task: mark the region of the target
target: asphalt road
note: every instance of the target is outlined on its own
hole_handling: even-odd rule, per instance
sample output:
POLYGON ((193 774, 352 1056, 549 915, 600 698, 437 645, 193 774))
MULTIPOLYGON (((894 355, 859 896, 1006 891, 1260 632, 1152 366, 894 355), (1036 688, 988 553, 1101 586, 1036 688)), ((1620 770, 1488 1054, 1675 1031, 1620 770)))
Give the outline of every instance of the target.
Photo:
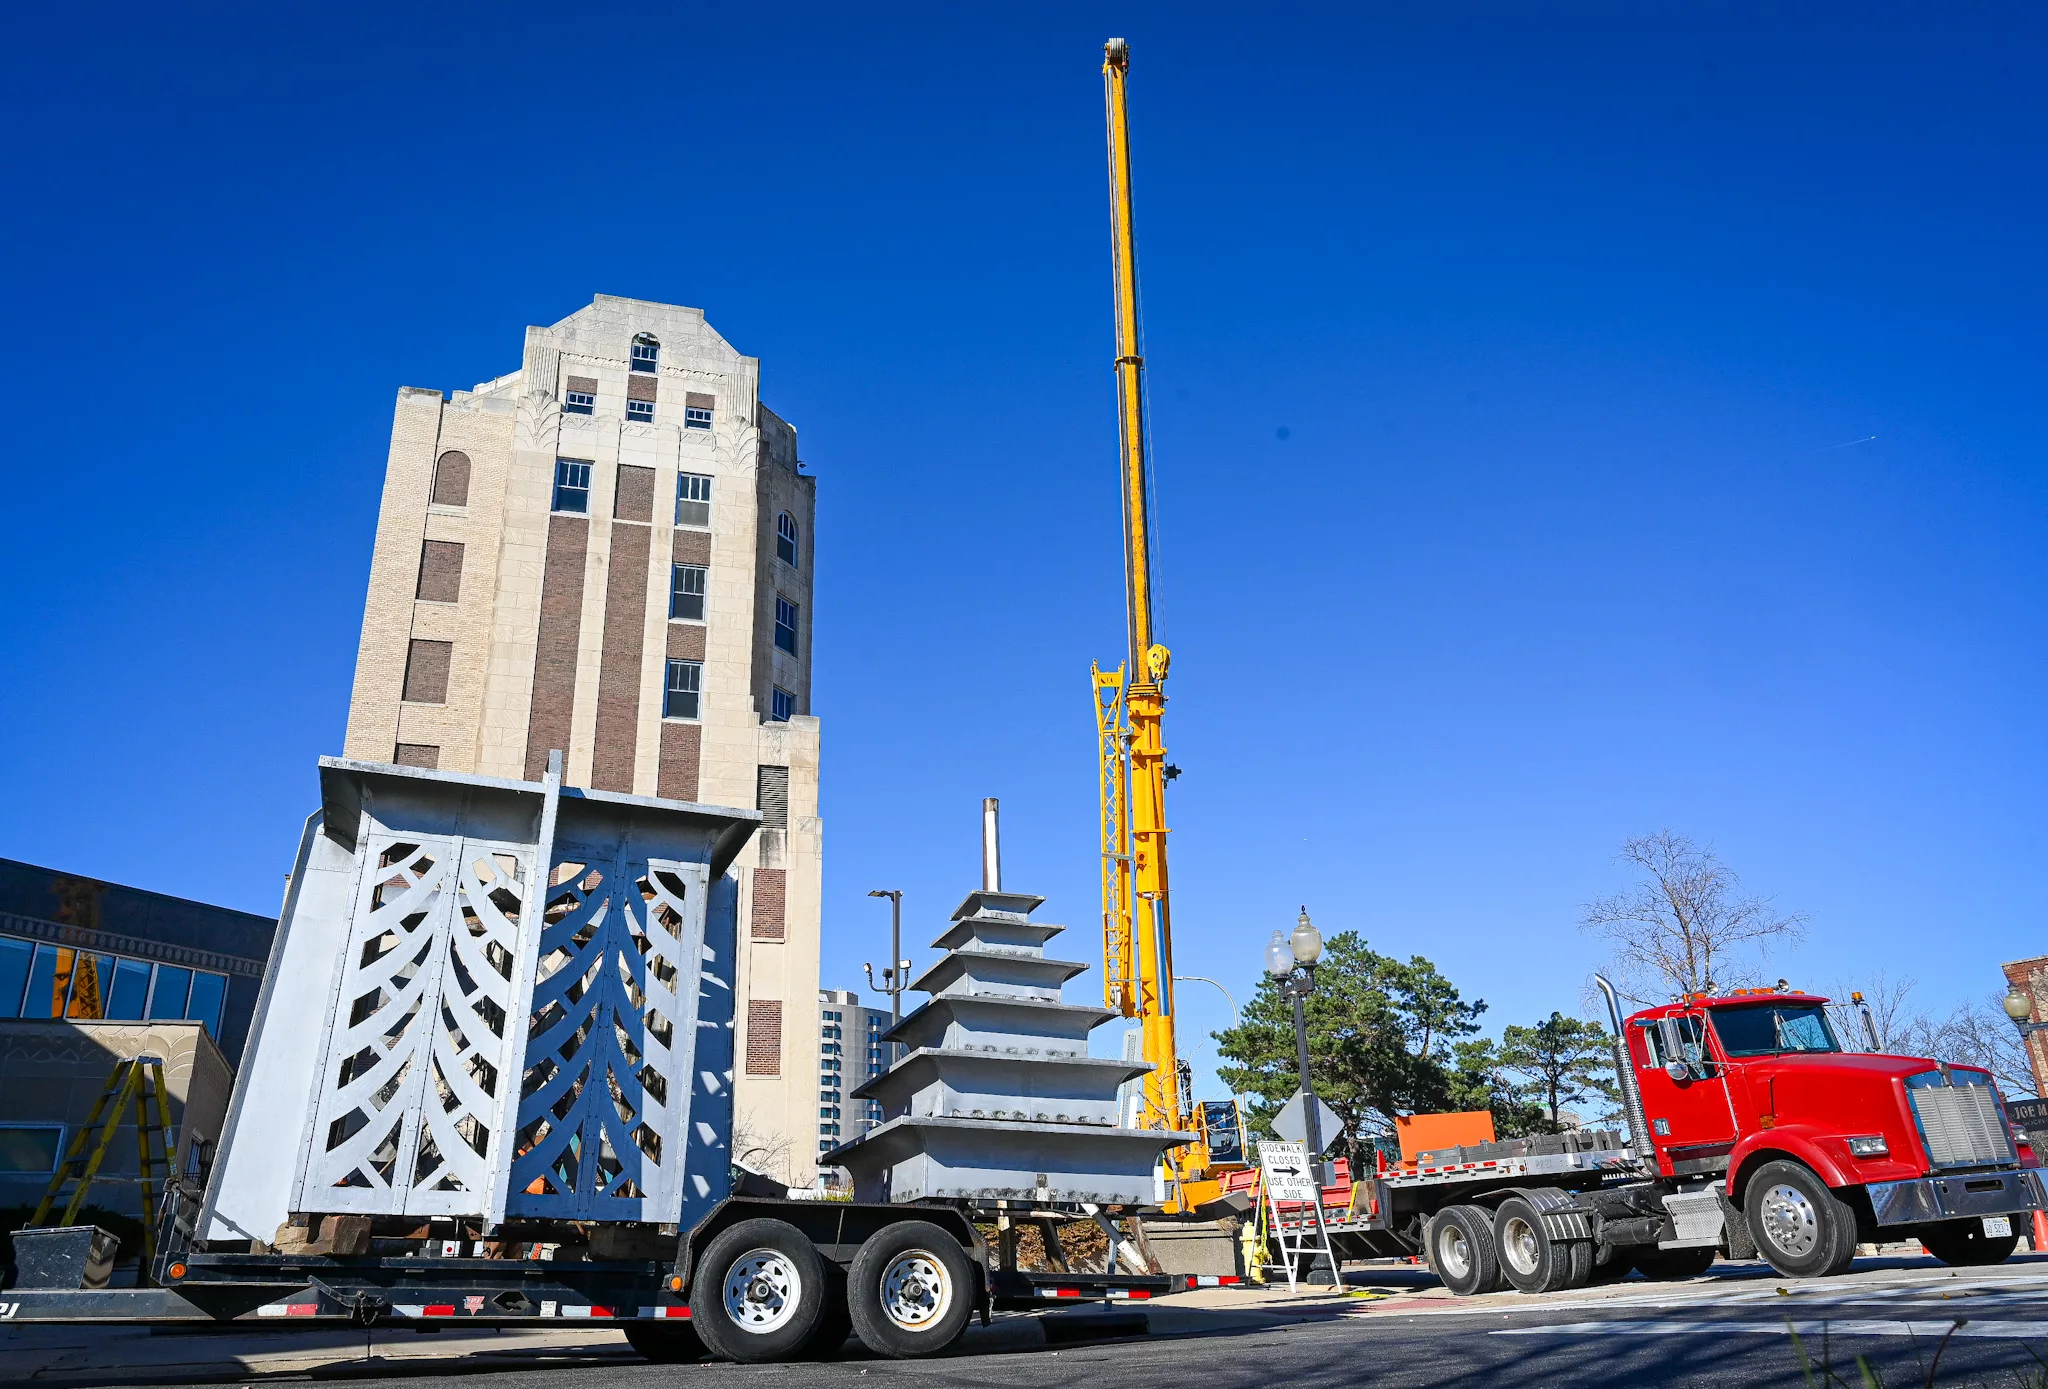
POLYGON ((1525 1386, 1807 1386, 1791 1331, 1796 1330, 1813 1362, 1813 1384, 1860 1389, 1859 1355, 1888 1389, 1934 1383, 1951 1388, 2048 1389, 2048 1259, 2027 1259, 1989 1270, 1949 1270, 1924 1259, 1864 1267, 1850 1279, 1788 1283, 1755 1266, 1680 1284, 1630 1283, 1538 1299, 1506 1294, 1455 1302, 1421 1290, 1427 1275, 1391 1273, 1378 1284, 1385 1298, 1327 1301, 1306 1321, 1275 1325, 1256 1312, 1215 1313, 1162 1303, 1154 1334, 1125 1340, 899 1362, 872 1358, 852 1342, 843 1359, 827 1363, 748 1367, 708 1363, 663 1367, 616 1355, 504 1372, 445 1374, 420 1365, 402 1376, 405 1386, 445 1383, 467 1389, 623 1389, 762 1384, 791 1389, 815 1385, 881 1389, 884 1384, 1077 1389, 1223 1389, 1364 1384, 1442 1389, 1521 1389, 1525 1386), (1196 1330, 1208 1318, 1235 1324, 1196 1330), (1159 1334, 1171 1325, 1193 1334, 1159 1334))

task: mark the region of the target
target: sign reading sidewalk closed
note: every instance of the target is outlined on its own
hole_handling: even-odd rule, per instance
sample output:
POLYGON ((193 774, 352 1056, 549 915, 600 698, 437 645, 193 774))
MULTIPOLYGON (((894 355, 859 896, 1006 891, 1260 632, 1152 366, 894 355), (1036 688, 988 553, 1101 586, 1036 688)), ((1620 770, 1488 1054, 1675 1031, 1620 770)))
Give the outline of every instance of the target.
POLYGON ((1305 1144, 1298 1142, 1259 1141, 1257 1148, 1267 1187, 1269 1199, 1276 1201, 1311 1202, 1316 1201, 1316 1191, 1310 1174, 1305 1144))

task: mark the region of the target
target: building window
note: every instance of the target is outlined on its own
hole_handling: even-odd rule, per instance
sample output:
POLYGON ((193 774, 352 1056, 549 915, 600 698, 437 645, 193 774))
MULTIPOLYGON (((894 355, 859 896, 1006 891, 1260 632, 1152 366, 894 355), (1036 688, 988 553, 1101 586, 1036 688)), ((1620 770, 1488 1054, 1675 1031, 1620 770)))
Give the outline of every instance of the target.
POLYGON ((685 428, 692 429, 709 430, 712 425, 712 410, 703 407, 689 406, 685 410, 685 428))
POLYGON ((0 1125, 0 1175, 47 1175, 56 1169, 64 1130, 58 1125, 0 1125))
POLYGON ((797 655, 797 637, 798 609, 796 604, 778 596, 775 601, 775 620, 774 647, 792 655, 797 655))
POLYGON ((651 423, 655 418, 655 402, 650 400, 628 400, 626 409, 628 421, 651 423))
POLYGON ((701 662, 686 660, 668 660, 667 665, 663 710, 663 718, 695 719, 700 718, 701 662))
POLYGON ((659 345, 657 340, 650 335, 642 333, 634 339, 631 350, 631 371, 641 373, 653 373, 658 370, 659 356, 659 345))
POLYGON ((797 567, 797 548, 798 532, 797 525, 790 513, 783 512, 778 515, 776 549, 777 557, 792 568, 797 567))
POLYGON ((788 721, 794 714, 794 695, 790 692, 778 686, 772 689, 771 700, 771 721, 788 721))
POLYGON ((595 398, 594 393, 582 391, 571 390, 566 393, 564 408, 565 413, 584 415, 591 415, 594 410, 595 398))
POLYGON ((710 526, 711 476, 684 473, 679 475, 675 522, 677 526, 706 527, 710 526))
POLYGON ((705 614, 706 567, 697 565, 673 564, 672 569, 671 595, 668 615, 670 619, 704 620, 705 614))
POLYGON ((203 1022, 217 1040, 228 981, 225 975, 0 936, 0 1017, 34 1019, 60 1018, 115 1021, 192 1020, 203 1022))
POLYGON ((558 513, 588 514, 589 496, 592 464, 588 462, 557 458, 552 510, 558 513))

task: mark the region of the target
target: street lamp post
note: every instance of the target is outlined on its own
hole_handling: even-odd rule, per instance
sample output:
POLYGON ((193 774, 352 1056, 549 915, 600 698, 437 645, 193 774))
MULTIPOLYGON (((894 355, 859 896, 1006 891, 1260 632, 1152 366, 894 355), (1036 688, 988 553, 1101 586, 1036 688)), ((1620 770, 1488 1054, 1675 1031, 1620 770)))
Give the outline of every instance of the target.
MULTIPOLYGON (((909 962, 901 957, 901 890, 873 890, 868 893, 870 897, 890 899, 892 904, 891 963, 883 968, 883 984, 876 986, 872 964, 864 965, 870 987, 889 995, 891 1002, 892 1028, 902 1021, 900 998, 905 988, 909 962)), ((900 1060, 900 1043, 891 1042, 891 1056, 900 1060)))
POLYGON ((1266 949, 1267 973, 1278 982, 1281 992, 1292 999, 1296 1035, 1299 1082, 1311 1171, 1318 1194, 1326 1183, 1322 1158, 1322 1142, 1319 1108, 1313 1089, 1305 1005, 1307 997, 1313 992, 1323 941, 1303 906, 1292 936, 1285 937, 1276 929, 1266 949))
POLYGON ((2016 985, 2003 1000, 2003 1009, 2014 1024, 2023 1040, 2039 1032, 2048 1031, 2048 1022, 2032 1022, 2033 1002, 2026 992, 2016 985))

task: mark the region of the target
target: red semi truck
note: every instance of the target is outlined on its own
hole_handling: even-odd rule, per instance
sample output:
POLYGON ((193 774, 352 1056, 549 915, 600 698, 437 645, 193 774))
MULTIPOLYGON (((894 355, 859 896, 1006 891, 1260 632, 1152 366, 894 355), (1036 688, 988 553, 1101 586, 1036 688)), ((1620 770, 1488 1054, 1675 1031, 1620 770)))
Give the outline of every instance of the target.
POLYGON ((1635 1143, 1609 1133, 1469 1145, 1428 1156, 1413 1169, 1384 1171, 1330 1230, 1340 1258, 1422 1252, 1452 1292, 1467 1296, 1507 1284, 1527 1292, 1552 1291, 1623 1275, 1633 1267, 1654 1278, 1703 1273, 1718 1254, 1763 1258, 1787 1277, 1826 1276, 1846 1269, 1859 1243, 1913 1238, 1950 1265, 1996 1264, 2012 1253, 2023 1225, 2045 1205, 2040 1169, 2027 1163, 1991 1076, 1984 1069, 1923 1058, 1851 1052, 1838 1037, 1821 995, 1763 989, 1687 997, 1622 1018, 1611 985, 1597 979, 1608 1000, 1622 1100, 1635 1143))

